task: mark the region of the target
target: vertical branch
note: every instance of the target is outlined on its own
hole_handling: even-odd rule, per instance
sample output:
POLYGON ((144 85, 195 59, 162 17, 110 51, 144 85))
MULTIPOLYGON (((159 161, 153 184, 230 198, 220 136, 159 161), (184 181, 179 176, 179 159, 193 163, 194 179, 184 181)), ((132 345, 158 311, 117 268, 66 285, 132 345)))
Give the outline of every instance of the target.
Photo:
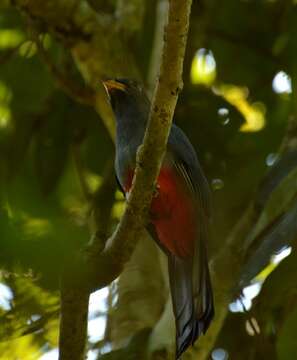
MULTIPOLYGON (((78 272, 84 272, 82 268, 77 269, 78 265, 75 263, 75 259, 70 259, 74 261, 74 265, 70 264, 63 275, 61 285, 61 312, 59 342, 59 360, 81 360, 85 359, 85 353, 87 337, 88 306, 89 302, 90 288, 85 284, 78 285, 75 280, 78 272), (75 269, 70 268, 75 265, 75 269)), ((114 200, 115 184, 112 167, 109 162, 107 168, 104 174, 104 179, 99 189, 93 194, 87 193, 89 201, 92 201, 93 209, 94 235, 89 246, 93 253, 89 256, 100 253, 104 245, 104 240, 106 240, 109 228, 112 205, 114 200)), ((79 164, 79 171, 81 171, 82 164, 79 164)), ((80 266, 85 266, 85 263, 80 263, 80 266)), ((91 260, 96 262, 96 259, 91 260)))
MULTIPOLYGON (((182 79, 183 65, 188 31, 191 6, 192 1, 169 0, 168 23, 165 30, 164 43, 159 78, 153 99, 150 117, 143 144, 137 156, 137 164, 131 192, 125 212, 117 229, 111 238, 105 250, 101 255, 102 259, 98 261, 98 271, 95 278, 102 276, 102 264, 106 263, 105 272, 109 275, 113 274, 118 277, 115 264, 119 267, 127 262, 136 246, 139 234, 145 225, 154 189, 155 182, 160 170, 172 122, 173 116, 179 93, 182 87, 182 79)), ((62 311, 60 341, 60 360, 81 360, 84 355, 84 348, 83 344, 86 340, 86 325, 88 293, 84 292, 80 287, 73 288, 65 283, 62 288, 62 311), (75 323, 70 317, 71 312, 75 317, 75 323), (70 343, 69 336, 72 340, 72 349, 70 343)), ((90 257, 86 267, 93 263, 90 257)), ((85 283, 90 279, 86 278, 85 283)))
POLYGON ((182 87, 182 78, 183 66, 190 15, 191 5, 191 0, 184 1, 174 0, 169 1, 168 22, 165 30, 164 43, 158 82, 154 93, 148 125, 145 133, 143 145, 141 145, 137 154, 137 163, 133 182, 131 192, 129 196, 126 209, 118 227, 108 242, 105 250, 102 255, 111 261, 115 261, 117 266, 125 264, 130 257, 137 244, 139 232, 141 232, 147 221, 148 212, 155 187, 155 182, 159 172, 166 149, 167 141, 171 127, 173 116, 179 93, 182 87))
POLYGON ((89 292, 84 289, 79 289, 68 284, 64 280, 61 287, 61 316, 60 320, 59 355, 59 360, 84 360, 85 356, 87 333, 88 312, 89 292))

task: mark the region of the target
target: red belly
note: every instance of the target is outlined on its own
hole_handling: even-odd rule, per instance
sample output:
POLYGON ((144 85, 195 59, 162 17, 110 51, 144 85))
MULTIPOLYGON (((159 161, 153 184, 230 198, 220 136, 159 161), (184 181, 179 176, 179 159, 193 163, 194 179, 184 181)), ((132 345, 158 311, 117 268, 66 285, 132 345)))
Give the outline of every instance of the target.
MULTIPOLYGON (((159 240, 162 245, 172 253, 180 257, 184 257, 193 255, 193 249, 197 233, 195 212, 192 199, 190 194, 182 180, 171 167, 162 168, 157 181, 158 187, 157 195, 153 198, 151 206, 151 221, 155 228, 159 240)), ((125 187, 125 191, 130 189, 132 181, 132 177, 130 177, 128 186, 125 187)))

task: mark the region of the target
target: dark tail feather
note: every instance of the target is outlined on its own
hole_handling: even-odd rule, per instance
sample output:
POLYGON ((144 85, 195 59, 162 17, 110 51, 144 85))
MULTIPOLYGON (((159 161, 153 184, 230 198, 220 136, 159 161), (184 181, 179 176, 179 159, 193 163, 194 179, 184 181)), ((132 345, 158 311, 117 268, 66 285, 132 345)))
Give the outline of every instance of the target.
POLYGON ((209 273, 206 255, 203 250, 202 254, 200 251, 198 264, 194 264, 195 260, 191 258, 183 259, 177 257, 173 255, 169 255, 168 259, 170 282, 171 291, 173 306, 176 322, 176 359, 178 359, 187 348, 194 343, 197 338, 203 333, 205 333, 213 317, 214 313, 213 298, 209 273))

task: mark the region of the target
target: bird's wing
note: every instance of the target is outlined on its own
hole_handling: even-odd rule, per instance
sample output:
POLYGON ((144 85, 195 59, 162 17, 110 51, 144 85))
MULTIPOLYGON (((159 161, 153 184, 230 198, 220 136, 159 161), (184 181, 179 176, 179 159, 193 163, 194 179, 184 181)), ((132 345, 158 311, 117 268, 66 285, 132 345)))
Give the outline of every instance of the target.
POLYGON ((198 210, 200 211, 209 219, 211 215, 210 190, 206 179, 199 164, 193 169, 190 164, 189 164, 184 160, 180 158, 175 154, 173 163, 175 168, 177 172, 183 180, 189 190, 192 194, 196 201, 196 206, 198 206, 198 210))
POLYGON ((194 252, 191 258, 181 259, 174 256, 169 256, 169 265, 170 281, 175 315, 176 319, 177 337, 177 357, 204 332, 206 331, 214 315, 213 297, 209 272, 206 247, 209 237, 209 222, 211 214, 210 191, 208 184, 197 158, 194 149, 180 129, 175 128, 168 145, 168 150, 170 161, 191 195, 195 203, 197 220, 197 237, 194 246, 194 252), (189 294, 192 294, 192 303, 189 299, 189 294))
POLYGON ((168 152, 172 154, 172 160, 177 171, 184 180, 187 186, 195 198, 197 206, 204 215, 209 218, 211 217, 211 195, 208 183, 193 147, 186 136, 181 129, 174 125, 173 124, 168 142, 168 152))

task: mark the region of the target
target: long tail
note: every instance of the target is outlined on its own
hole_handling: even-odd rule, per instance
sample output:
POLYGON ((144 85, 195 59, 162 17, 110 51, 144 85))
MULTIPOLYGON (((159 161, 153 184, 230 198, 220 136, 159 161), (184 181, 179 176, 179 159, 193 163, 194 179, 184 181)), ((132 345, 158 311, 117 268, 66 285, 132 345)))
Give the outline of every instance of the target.
POLYGON ((205 333, 212 319, 214 314, 213 297, 207 260, 205 252, 200 249, 199 260, 198 262, 192 258, 181 259, 173 255, 168 255, 168 261, 171 293, 176 323, 176 359, 178 359, 181 355, 189 346, 193 344, 200 335, 205 333))

